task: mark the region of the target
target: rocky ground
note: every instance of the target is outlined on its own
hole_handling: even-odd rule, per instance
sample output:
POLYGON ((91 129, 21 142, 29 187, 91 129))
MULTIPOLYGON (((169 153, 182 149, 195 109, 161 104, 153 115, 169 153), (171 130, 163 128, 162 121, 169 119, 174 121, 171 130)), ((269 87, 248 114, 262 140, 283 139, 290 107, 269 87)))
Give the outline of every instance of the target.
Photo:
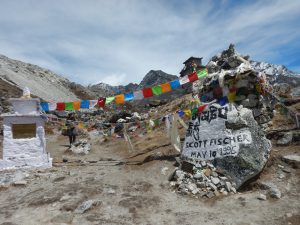
MULTIPOLYGON (((240 189, 236 194, 221 195, 211 198, 180 192, 172 188, 168 179, 176 168, 174 158, 177 154, 171 146, 162 126, 148 135, 132 137, 133 148, 130 148, 125 140, 120 138, 112 139, 104 142, 95 137, 91 140, 92 148, 88 155, 77 155, 68 150, 67 143, 67 138, 57 133, 47 136, 47 148, 54 160, 53 168, 46 170, 42 170, 7 172, 1 172, 0 181, 1 185, 0 194, 0 225, 53 224, 194 224, 237 224, 241 225, 260 224, 289 224, 294 225, 299 224, 300 219, 299 186, 299 163, 288 160, 283 161, 282 156, 299 154, 299 145, 295 144, 280 147, 275 145, 272 149, 271 156, 263 172, 254 180, 240 189), (272 194, 273 190, 277 191, 277 197, 272 194)), ((185 134, 182 128, 180 133, 185 134)))

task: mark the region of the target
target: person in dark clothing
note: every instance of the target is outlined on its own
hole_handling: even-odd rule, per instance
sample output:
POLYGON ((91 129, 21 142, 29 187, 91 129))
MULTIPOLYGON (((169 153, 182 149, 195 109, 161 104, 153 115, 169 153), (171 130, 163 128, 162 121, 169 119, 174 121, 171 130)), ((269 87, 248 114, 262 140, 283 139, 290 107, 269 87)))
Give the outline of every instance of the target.
POLYGON ((77 134, 77 128, 76 130, 75 119, 76 121, 75 114, 73 113, 69 113, 67 119, 66 124, 68 128, 67 130, 67 134, 69 138, 70 148, 71 146, 71 145, 75 143, 77 134))
POLYGON ((74 122, 72 123, 70 123, 68 130, 68 134, 70 146, 71 148, 71 145, 75 143, 76 141, 77 132, 74 122))

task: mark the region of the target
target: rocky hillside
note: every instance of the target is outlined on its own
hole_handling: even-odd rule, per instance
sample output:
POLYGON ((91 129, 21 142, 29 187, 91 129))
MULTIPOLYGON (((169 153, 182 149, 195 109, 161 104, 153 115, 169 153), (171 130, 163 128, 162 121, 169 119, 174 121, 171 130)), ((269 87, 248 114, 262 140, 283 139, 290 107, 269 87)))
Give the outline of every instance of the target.
POLYGON ((123 93, 135 91, 141 89, 145 87, 151 87, 155 85, 161 84, 178 78, 177 76, 168 74, 160 70, 150 70, 139 84, 134 83, 130 83, 127 85, 112 86, 104 83, 100 83, 95 85, 88 86, 88 89, 98 96, 108 96, 123 93))
POLYGON ((294 72, 287 69, 285 66, 281 65, 277 65, 264 62, 261 62, 251 61, 251 65, 256 71, 260 72, 264 72, 268 77, 269 82, 274 85, 283 84, 288 84, 291 88, 291 95, 294 96, 300 96, 300 74, 294 72))

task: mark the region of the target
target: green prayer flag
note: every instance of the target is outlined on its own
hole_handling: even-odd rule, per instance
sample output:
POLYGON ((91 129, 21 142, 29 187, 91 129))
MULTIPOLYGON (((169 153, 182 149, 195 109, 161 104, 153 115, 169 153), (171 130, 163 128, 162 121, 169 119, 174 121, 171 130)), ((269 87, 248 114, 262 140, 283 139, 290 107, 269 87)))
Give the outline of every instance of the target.
POLYGON ((107 97, 106 100, 106 104, 109 104, 115 100, 115 96, 111 97, 107 97))
POLYGON ((159 85, 152 87, 152 91, 154 95, 161 95, 162 93, 162 89, 160 85, 159 85))
POLYGON ((73 102, 66 102, 65 105, 65 110, 72 111, 70 110, 74 110, 74 107, 73 102))
POLYGON ((207 74, 207 69, 205 68, 206 69, 198 70, 197 73, 198 78, 201 78, 206 76, 207 74))
POLYGON ((194 114, 198 113, 198 109, 196 108, 194 108, 190 111, 192 111, 192 115, 196 115, 194 114))

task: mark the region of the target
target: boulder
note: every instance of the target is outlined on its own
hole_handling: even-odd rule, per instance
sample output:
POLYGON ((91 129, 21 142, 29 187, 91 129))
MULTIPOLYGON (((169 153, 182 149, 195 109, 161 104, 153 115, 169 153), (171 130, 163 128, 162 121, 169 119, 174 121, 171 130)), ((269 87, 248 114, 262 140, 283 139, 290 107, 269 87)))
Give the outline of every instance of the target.
POLYGON ((291 132, 286 132, 288 133, 284 133, 282 137, 277 141, 277 145, 286 145, 290 144, 293 140, 293 133, 291 132))
POLYGON ((238 154, 235 156, 229 156, 222 158, 217 158, 213 160, 213 163, 216 168, 224 173, 226 176, 231 178, 236 184, 238 189, 243 183, 254 177, 261 172, 265 165, 269 157, 270 152, 271 148, 271 143, 265 136, 265 135, 254 118, 251 110, 244 108, 238 110, 233 107, 232 111, 228 111, 228 119, 226 127, 234 133, 239 132, 250 132, 252 141, 246 144, 240 144, 238 154))
MULTIPOLYGON (((264 133, 255 119, 251 110, 231 103, 224 106, 216 104, 212 104, 205 109, 201 114, 195 116, 190 120, 181 157, 181 159, 196 164, 200 161, 211 161, 206 163, 213 166, 216 170, 227 177, 236 184, 235 188, 238 188, 247 181, 261 172, 268 160, 271 148, 271 142, 266 138, 264 133)), ((203 174, 208 177, 214 172, 209 169, 204 169, 203 174)), ((212 179, 214 184, 218 183, 216 179, 212 179)), ((235 192, 234 186, 230 190, 235 192)))

